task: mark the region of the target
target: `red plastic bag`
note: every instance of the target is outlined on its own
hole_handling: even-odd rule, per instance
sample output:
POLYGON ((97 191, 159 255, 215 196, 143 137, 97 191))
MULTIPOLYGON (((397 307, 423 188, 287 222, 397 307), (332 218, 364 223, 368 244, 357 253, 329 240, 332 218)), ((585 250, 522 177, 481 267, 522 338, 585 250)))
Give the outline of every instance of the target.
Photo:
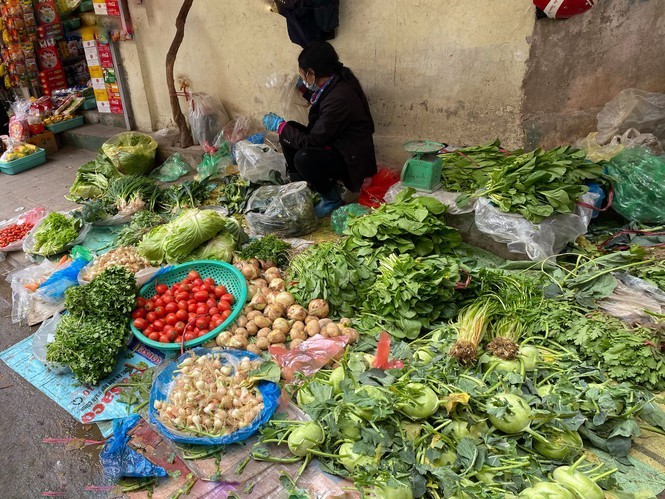
POLYGON ((366 180, 361 189, 358 203, 367 207, 376 208, 385 202, 384 198, 389 188, 400 180, 400 175, 395 171, 387 167, 380 167, 377 173, 372 177, 366 180))
POLYGON ((324 366, 343 352, 348 342, 348 338, 343 336, 331 338, 326 338, 320 335, 315 335, 290 350, 280 347, 270 346, 269 351, 278 365, 282 368, 282 376, 287 382, 291 382, 295 373, 298 372, 308 376, 313 375, 324 366))

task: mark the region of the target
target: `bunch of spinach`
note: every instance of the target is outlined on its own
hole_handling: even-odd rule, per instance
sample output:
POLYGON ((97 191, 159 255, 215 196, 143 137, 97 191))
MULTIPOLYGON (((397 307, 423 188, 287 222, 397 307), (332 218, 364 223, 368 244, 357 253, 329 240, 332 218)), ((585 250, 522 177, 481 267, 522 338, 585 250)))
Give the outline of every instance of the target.
POLYGON ((384 204, 373 212, 367 215, 349 220, 345 233, 350 236, 345 243, 347 248, 361 257, 371 256, 378 250, 388 253, 409 254, 416 256, 425 256, 435 254, 446 254, 461 244, 461 237, 458 231, 445 223, 444 215, 446 208, 439 200, 425 196, 416 196, 414 189, 406 189, 398 195, 393 203, 384 204))
MULTIPOLYGON (((474 192, 484 186, 487 182, 489 175, 503 164, 509 158, 508 153, 500 147, 499 139, 493 142, 485 145, 464 148, 440 155, 443 164, 442 169, 442 177, 443 189, 452 192, 474 192)), ((522 154, 522 151, 516 151, 511 154, 522 154)))
POLYGON ((358 310, 372 274, 371 270, 356 259, 353 254, 337 243, 327 242, 312 247, 295 256, 291 262, 287 279, 289 283, 289 290, 299 303, 307 303, 314 299, 321 298, 329 302, 332 317, 352 317, 358 310))
POLYGON ((123 267, 109 267, 88 285, 69 288, 66 292, 65 305, 69 312, 62 319, 57 327, 54 341, 47 346, 47 361, 68 365, 79 382, 96 385, 113 371, 118 355, 126 343, 127 335, 129 331, 128 318, 134 306, 136 291, 136 282, 133 274, 123 267))
POLYGON ((489 198, 500 211, 508 213, 519 213, 534 224, 539 223, 545 218, 558 213, 565 214, 572 213, 579 198, 589 190, 584 182, 598 179, 602 176, 603 166, 585 160, 586 152, 568 147, 562 147, 550 150, 537 149, 531 152, 511 157, 489 175, 488 181, 481 192, 471 195, 459 196, 457 203, 461 204, 472 196, 481 196, 489 198))
POLYGON ((240 260, 248 260, 254 258, 266 262, 272 262, 278 267, 284 269, 289 265, 290 254, 293 249, 291 245, 275 236, 271 234, 267 234, 259 239, 255 239, 236 253, 240 260))
POLYGON ((407 254, 399 255, 392 254, 379 260, 375 282, 363 293, 366 298, 362 305, 361 320, 363 327, 373 330, 377 328, 384 329, 397 338, 416 338, 423 328, 427 328, 440 319, 448 319, 454 317, 457 311, 455 300, 455 288, 460 278, 458 263, 454 259, 443 256, 435 256, 415 258, 407 254))

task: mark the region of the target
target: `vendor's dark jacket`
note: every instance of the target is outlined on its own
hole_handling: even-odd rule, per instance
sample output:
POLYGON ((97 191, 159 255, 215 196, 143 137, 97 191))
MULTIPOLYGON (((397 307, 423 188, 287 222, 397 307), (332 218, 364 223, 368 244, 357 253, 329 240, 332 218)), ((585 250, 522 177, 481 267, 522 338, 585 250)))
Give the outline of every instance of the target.
POLYGON ((344 158, 348 175, 342 180, 348 189, 356 193, 360 188, 365 178, 372 176, 377 172, 373 138, 374 124, 365 96, 359 93, 360 89, 356 90, 352 84, 342 79, 337 75, 323 91, 317 102, 311 106, 309 113, 309 123, 305 131, 287 123, 280 135, 280 140, 297 149, 308 147, 326 148, 331 147, 337 150, 344 158))

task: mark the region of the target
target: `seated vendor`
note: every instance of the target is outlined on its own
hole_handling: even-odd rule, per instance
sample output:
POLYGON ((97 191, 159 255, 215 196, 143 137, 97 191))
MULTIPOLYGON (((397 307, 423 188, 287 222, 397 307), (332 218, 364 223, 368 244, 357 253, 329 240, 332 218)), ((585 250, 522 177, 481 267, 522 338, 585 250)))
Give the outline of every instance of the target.
POLYGON ((292 121, 288 122, 273 113, 264 116, 263 123, 268 130, 278 132, 290 179, 294 181, 304 180, 321 195, 322 199, 316 207, 316 213, 319 218, 326 216, 343 204, 337 183, 342 183, 352 192, 359 192, 365 178, 375 175, 377 171, 373 140, 374 124, 366 97, 359 82, 350 69, 342 65, 334 48, 327 42, 315 42, 304 49, 298 58, 300 76, 311 94, 310 101, 309 122, 307 126, 292 121))

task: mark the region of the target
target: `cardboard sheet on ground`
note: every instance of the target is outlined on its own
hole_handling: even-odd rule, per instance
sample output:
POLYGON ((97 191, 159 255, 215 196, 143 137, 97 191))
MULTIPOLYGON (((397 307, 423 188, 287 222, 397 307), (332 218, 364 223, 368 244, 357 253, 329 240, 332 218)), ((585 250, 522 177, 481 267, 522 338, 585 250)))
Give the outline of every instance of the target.
POLYGON ((33 355, 32 346, 33 334, 0 354, 0 358, 12 369, 72 415, 75 419, 83 423, 91 423, 127 416, 127 405, 116 400, 120 389, 105 390, 112 385, 127 380, 132 373, 160 364, 166 359, 165 354, 149 348, 133 339, 128 348, 126 356, 122 353, 112 374, 97 387, 80 384, 71 373, 59 375, 52 372, 33 355))

